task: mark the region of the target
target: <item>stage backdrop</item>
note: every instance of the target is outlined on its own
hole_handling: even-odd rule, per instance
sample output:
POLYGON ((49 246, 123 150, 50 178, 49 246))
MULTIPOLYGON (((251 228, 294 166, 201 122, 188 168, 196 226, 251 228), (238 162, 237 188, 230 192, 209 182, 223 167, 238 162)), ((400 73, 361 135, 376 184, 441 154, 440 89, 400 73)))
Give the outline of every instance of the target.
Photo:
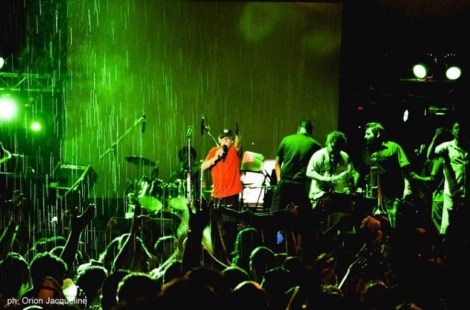
POLYGON ((97 174, 94 197, 121 197, 128 186, 144 175, 150 175, 152 168, 129 162, 125 157, 136 156, 159 166, 158 177, 165 182, 178 165, 177 151, 190 144, 197 149, 197 160, 203 159, 223 127, 238 129, 243 141, 243 150, 264 154, 266 159, 273 159, 278 144, 283 136, 294 133, 300 120, 311 119, 315 125, 314 137, 323 143, 326 133, 337 128, 338 116, 342 7, 342 3, 318 3, 151 0, 108 1, 104 0, 91 1, 73 0, 68 3, 66 103, 65 135, 62 161, 66 164, 91 165, 97 174), (202 116, 210 131, 201 134, 200 124, 202 116))

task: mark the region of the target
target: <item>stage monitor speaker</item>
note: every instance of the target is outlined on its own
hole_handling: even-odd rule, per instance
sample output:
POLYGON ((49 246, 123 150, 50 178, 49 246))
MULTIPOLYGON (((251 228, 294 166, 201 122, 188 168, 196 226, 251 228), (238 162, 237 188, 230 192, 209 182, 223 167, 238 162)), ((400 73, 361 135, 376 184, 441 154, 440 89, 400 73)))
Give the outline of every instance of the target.
POLYGON ((261 154, 248 151, 245 151, 242 160, 241 169, 242 171, 259 172, 262 170, 265 157, 261 154))
POLYGON ((58 191, 60 195, 64 196, 73 193, 78 193, 83 198, 88 198, 89 193, 93 190, 97 177, 96 173, 90 164, 82 166, 80 165, 60 164, 60 162, 55 168, 48 185, 49 189, 54 189, 58 191))

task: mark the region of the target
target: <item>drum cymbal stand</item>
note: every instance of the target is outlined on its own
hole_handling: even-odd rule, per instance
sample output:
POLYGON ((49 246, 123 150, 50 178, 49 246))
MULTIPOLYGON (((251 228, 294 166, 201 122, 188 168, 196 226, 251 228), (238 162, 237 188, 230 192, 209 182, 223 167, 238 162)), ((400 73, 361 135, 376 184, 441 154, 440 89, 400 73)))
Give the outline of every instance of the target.
POLYGON ((379 216, 384 216, 388 218, 389 216, 385 206, 384 205, 381 187, 380 176, 380 169, 379 165, 376 160, 370 167, 369 182, 367 193, 368 193, 367 198, 377 198, 377 204, 375 210, 373 211, 374 215, 379 216))
POLYGON ((145 113, 144 115, 137 119, 130 128, 129 128, 103 153, 99 156, 100 160, 109 153, 112 152, 113 157, 112 160, 112 181, 113 191, 115 195, 117 192, 117 166, 116 153, 118 144, 137 126, 142 123, 143 125, 145 122, 146 118, 145 113))
POLYGON ((191 167, 192 167, 191 148, 191 138, 193 131, 193 127, 189 125, 187 132, 186 131, 187 145, 187 156, 186 187, 186 197, 188 205, 189 206, 190 206, 192 202, 191 181, 192 172, 191 167))
POLYGON ((204 121, 204 116, 202 116, 201 127, 202 130, 201 133, 207 132, 207 133, 212 139, 216 146, 220 146, 217 140, 212 134, 210 130, 210 125, 206 125, 204 121))
MULTIPOLYGON (((204 115, 202 115, 201 120, 201 135, 203 135, 205 131, 212 139, 215 145, 215 146, 220 147, 219 143, 218 142, 214 136, 212 135, 210 125, 206 124, 205 123, 205 119, 204 115)), ((202 187, 204 174, 201 171, 200 175, 200 179, 199 198, 199 210, 201 210, 202 212, 203 206, 204 197, 203 192, 203 185, 202 187)))

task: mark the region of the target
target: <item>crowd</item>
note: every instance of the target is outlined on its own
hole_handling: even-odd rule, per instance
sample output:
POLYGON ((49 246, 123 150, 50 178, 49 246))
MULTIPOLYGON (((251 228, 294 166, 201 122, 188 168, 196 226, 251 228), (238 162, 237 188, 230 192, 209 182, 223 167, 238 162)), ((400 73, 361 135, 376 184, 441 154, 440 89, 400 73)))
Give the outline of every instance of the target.
MULTIPOLYGON (((464 286, 458 278, 468 270, 467 194, 468 146, 462 122, 452 123, 450 140, 430 143, 426 157, 426 166, 416 167, 399 144, 388 138, 382 123, 372 122, 365 126, 365 147, 360 162, 354 162, 348 152, 346 135, 338 130, 328 133, 324 146, 312 138, 313 126, 311 120, 300 121, 296 133, 283 138, 276 153, 275 173, 277 181, 271 210, 255 212, 240 205, 238 200, 242 187, 239 168, 241 137, 226 128, 218 136, 218 145, 210 149, 200 166, 200 172, 210 171, 213 185, 210 199, 198 199, 197 195, 188 203, 179 228, 172 233, 163 232, 154 240, 146 233, 148 218, 137 198, 131 192, 128 199, 133 208, 128 231, 116 233, 116 221, 109 218, 104 246, 98 255, 91 256, 83 245, 83 235, 94 221, 97 207, 92 203, 81 210, 72 207, 63 219, 68 221, 63 230, 39 239, 31 239, 27 201, 17 189, 2 205, 3 230, 0 239, 0 305, 2 309, 181 309, 185 308, 220 309, 357 309, 361 310, 424 309, 460 309, 467 306, 464 286), (443 182, 442 222, 438 231, 430 218, 436 191, 443 182), (359 193, 356 188, 365 188, 365 193, 359 193)), ((2 149, 2 159, 9 154, 2 149)))

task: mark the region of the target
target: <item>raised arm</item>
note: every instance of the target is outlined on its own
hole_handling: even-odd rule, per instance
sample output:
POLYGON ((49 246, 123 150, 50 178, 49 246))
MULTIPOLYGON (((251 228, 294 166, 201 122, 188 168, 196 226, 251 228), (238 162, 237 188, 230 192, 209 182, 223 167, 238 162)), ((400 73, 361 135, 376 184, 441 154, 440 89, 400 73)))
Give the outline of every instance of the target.
POLYGON ((135 197, 131 197, 134 205, 134 211, 133 220, 129 232, 113 263, 111 270, 114 271, 121 269, 125 269, 138 272, 147 272, 153 269, 156 265, 156 257, 151 254, 146 246, 138 236, 142 228, 142 223, 144 220, 148 221, 152 220, 148 216, 142 215, 142 207, 135 197))
POLYGON ((71 229, 69 234, 64 248, 61 254, 61 258, 65 261, 68 267, 68 270, 71 270, 73 266, 73 262, 76 256, 78 248, 80 236, 82 232, 91 221, 93 217, 95 210, 95 206, 91 203, 81 215, 78 214, 78 208, 73 209, 72 213, 71 222, 71 229))
POLYGON ((141 219, 140 217, 142 209, 141 205, 139 203, 135 197, 131 198, 134 205, 134 212, 133 219, 127 239, 125 240, 116 257, 113 263, 112 270, 115 271, 121 269, 130 269, 137 249, 136 245, 138 241, 137 238, 137 232, 140 231, 141 223, 141 219))
POLYGON ((22 194, 19 190, 15 190, 12 195, 11 205, 0 207, 12 208, 8 213, 9 219, 6 228, 3 232, 0 237, 0 260, 6 256, 8 252, 12 250, 15 241, 19 241, 21 245, 25 245, 21 243, 25 240, 17 240, 17 233, 20 228, 27 228, 27 225, 25 224, 24 205, 24 199, 22 194))
POLYGON ((427 149, 426 158, 429 159, 435 157, 434 151, 436 144, 436 140, 444 133, 445 129, 443 128, 437 128, 433 137, 427 149))

